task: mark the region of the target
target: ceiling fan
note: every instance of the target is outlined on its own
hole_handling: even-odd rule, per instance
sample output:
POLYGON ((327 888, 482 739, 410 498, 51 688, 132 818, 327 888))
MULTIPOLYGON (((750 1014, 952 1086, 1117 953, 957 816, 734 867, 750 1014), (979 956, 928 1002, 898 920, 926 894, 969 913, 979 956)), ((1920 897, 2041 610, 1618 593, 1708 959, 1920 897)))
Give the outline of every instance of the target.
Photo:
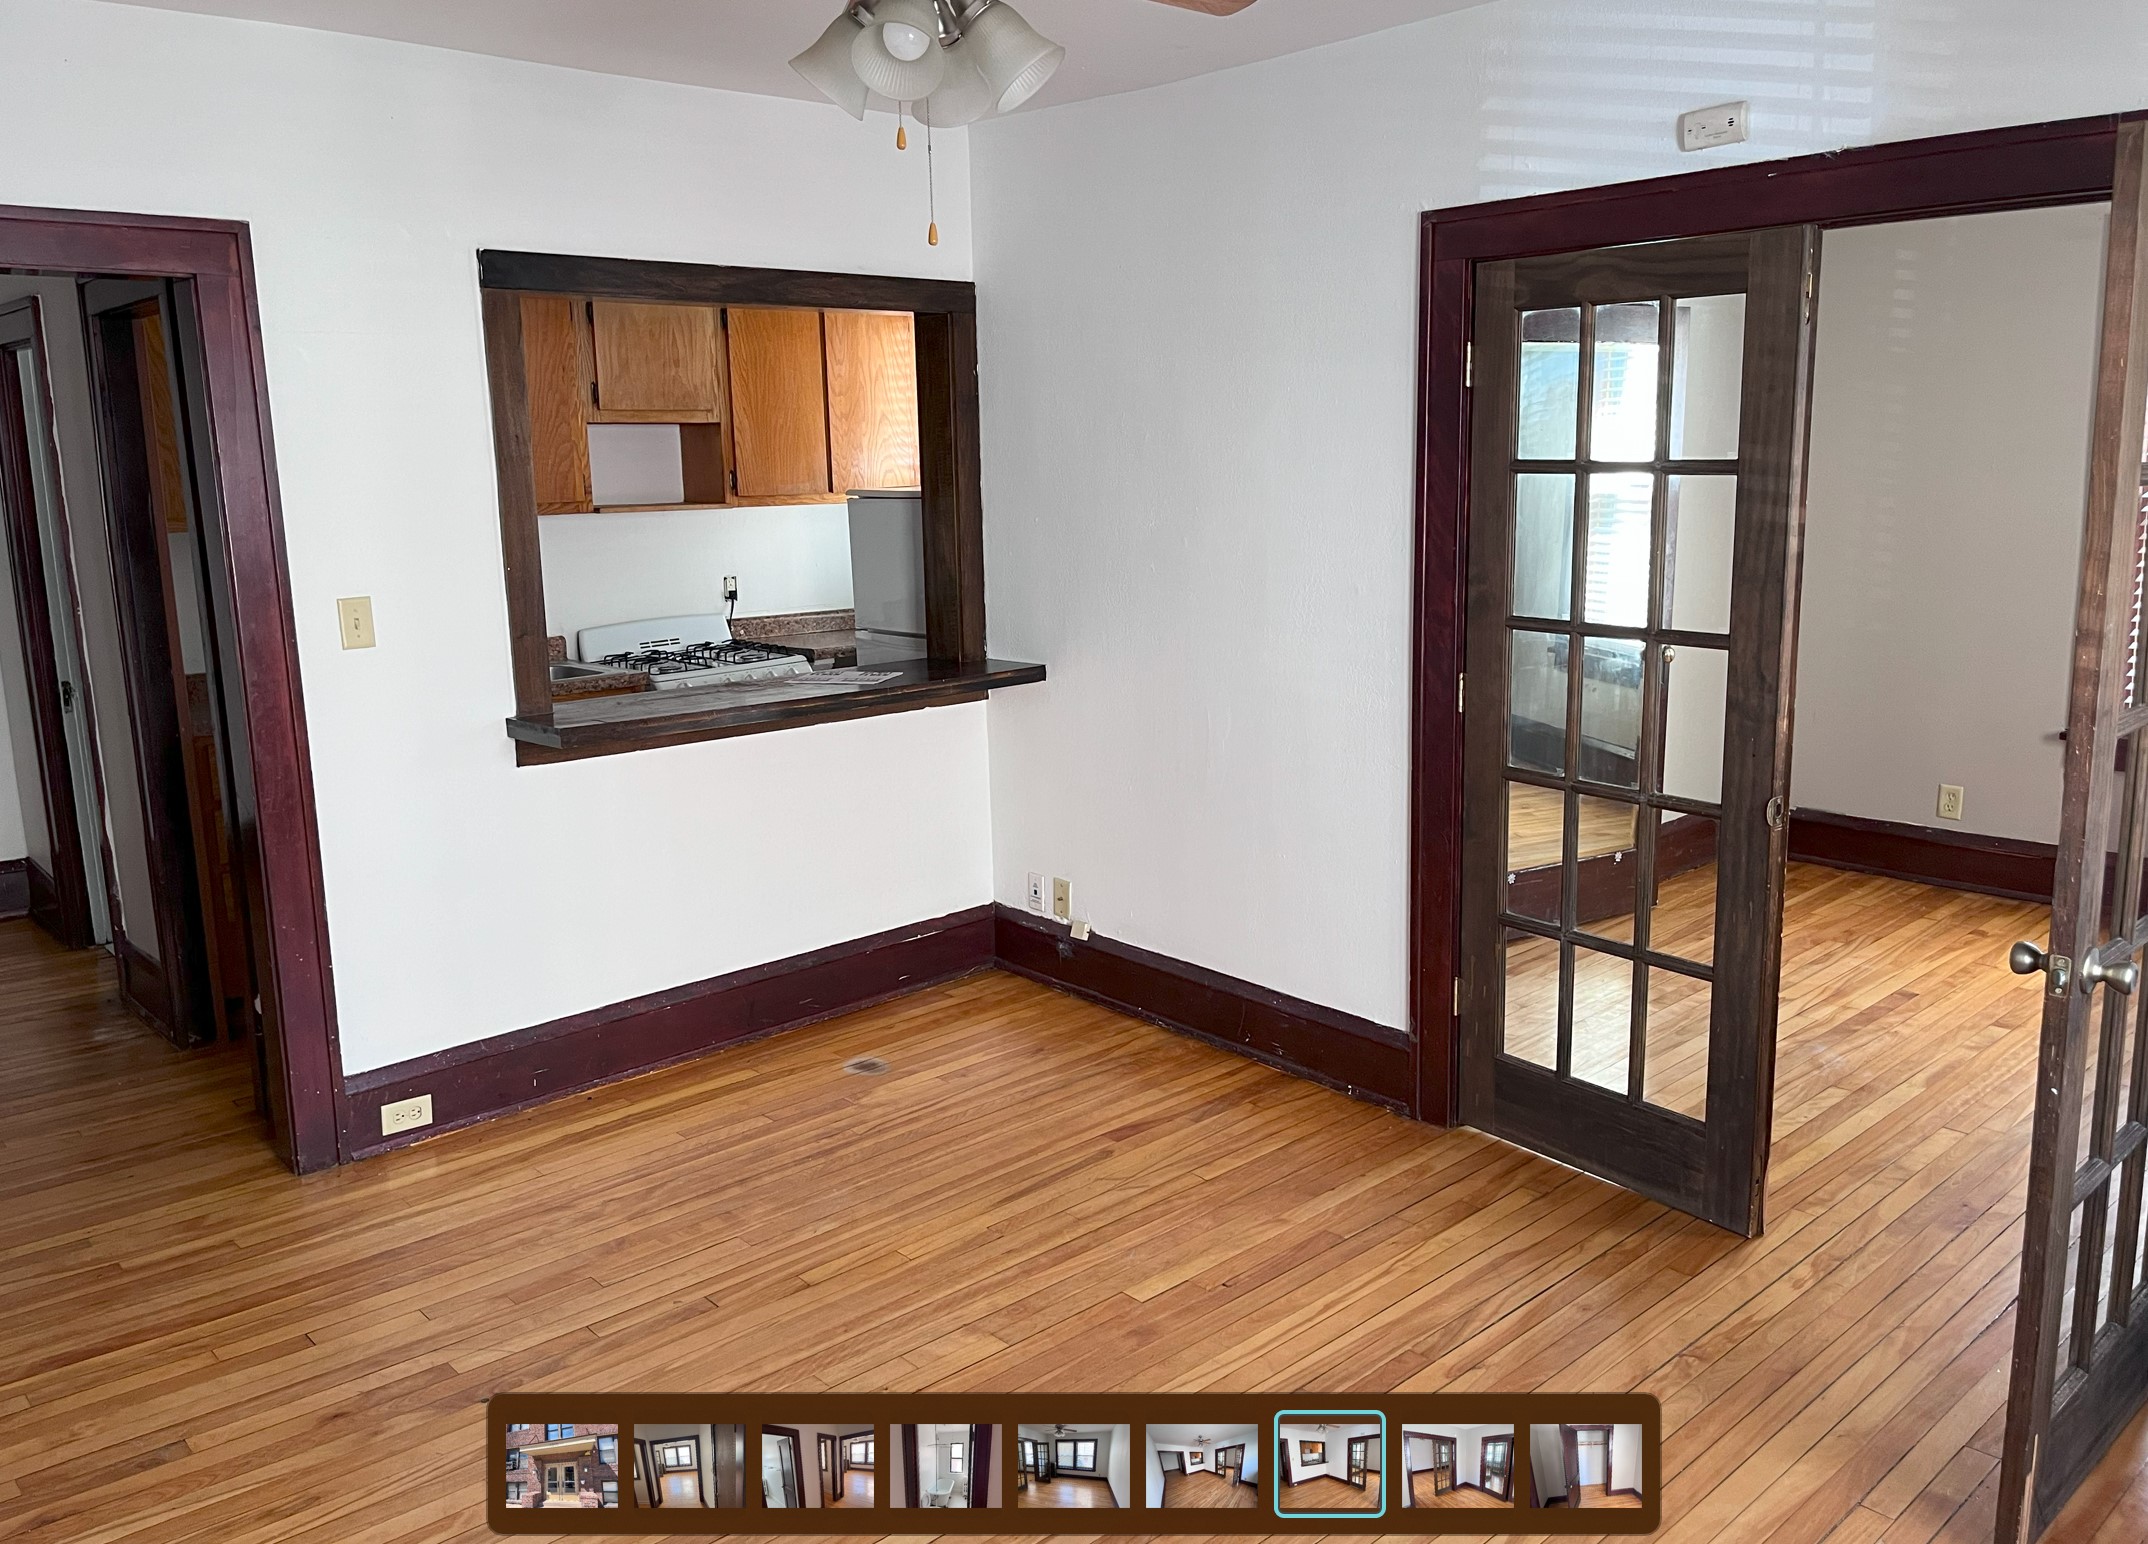
MULTIPOLYGON (((928 127, 957 127, 1021 106, 1049 81, 1065 57, 1064 47, 1043 37, 1005 0, 852 0, 817 41, 790 62, 793 68, 832 101, 861 120, 873 98, 910 110, 928 127)), ((1174 7, 1214 16, 1229 16, 1245 9, 1255 0, 1159 0, 1174 7)))

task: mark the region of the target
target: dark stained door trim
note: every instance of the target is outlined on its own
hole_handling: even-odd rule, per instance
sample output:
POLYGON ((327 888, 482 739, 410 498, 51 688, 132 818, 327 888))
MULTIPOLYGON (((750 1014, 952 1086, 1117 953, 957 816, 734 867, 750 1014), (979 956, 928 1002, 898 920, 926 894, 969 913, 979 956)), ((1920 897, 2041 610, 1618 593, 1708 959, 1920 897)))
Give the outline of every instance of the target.
POLYGON ((240 695, 253 781, 241 793, 240 862, 252 900, 267 1060, 270 1126, 280 1157, 300 1173, 338 1162, 335 1114, 340 1068, 313 788, 269 416, 253 262, 247 225, 237 222, 0 206, 0 266, 63 272, 164 277, 192 280, 224 538, 220 545, 237 644, 234 690, 240 695))

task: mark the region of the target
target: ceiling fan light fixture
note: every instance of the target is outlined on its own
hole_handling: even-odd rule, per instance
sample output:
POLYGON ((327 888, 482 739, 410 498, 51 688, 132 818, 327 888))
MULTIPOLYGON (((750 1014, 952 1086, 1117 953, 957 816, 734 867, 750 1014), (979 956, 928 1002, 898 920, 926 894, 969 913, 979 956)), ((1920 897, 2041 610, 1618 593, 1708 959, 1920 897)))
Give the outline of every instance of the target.
POLYGON ((857 37, 867 29, 847 10, 829 26, 818 41, 790 61, 792 69, 834 103, 859 120, 864 119, 870 92, 853 64, 852 51, 857 37))
POLYGON ((1010 112, 1030 99, 1051 79, 1065 57, 1065 47, 1047 40, 1004 0, 992 0, 964 21, 964 39, 974 51, 978 69, 994 93, 994 109, 999 112, 1010 112))
POLYGON ((945 47, 946 69, 943 82, 919 108, 919 119, 933 128, 952 128, 968 126, 991 113, 997 95, 978 68, 974 51, 967 37, 945 47))
POLYGON ((927 99, 941 84, 946 74, 945 50, 933 46, 938 36, 938 19, 932 6, 923 0, 882 0, 872 13, 872 24, 857 31, 851 44, 851 64, 857 79, 870 91, 897 103, 927 99), (909 52, 921 40, 922 51, 909 52))

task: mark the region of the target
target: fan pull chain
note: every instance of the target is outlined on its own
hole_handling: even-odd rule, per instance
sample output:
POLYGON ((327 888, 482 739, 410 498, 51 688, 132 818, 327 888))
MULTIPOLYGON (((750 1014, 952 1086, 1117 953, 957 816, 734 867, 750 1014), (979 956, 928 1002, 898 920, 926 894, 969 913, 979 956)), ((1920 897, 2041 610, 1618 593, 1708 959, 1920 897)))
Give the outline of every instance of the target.
POLYGON ((932 130, 929 114, 924 118, 928 167, 928 201, 929 215, 928 244, 936 248, 939 243, 939 233, 936 217, 936 185, 932 130))
POLYGON ((906 109, 905 104, 898 103, 898 132, 896 140, 896 148, 900 151, 906 151, 908 147, 908 140, 906 128, 903 120, 906 109))

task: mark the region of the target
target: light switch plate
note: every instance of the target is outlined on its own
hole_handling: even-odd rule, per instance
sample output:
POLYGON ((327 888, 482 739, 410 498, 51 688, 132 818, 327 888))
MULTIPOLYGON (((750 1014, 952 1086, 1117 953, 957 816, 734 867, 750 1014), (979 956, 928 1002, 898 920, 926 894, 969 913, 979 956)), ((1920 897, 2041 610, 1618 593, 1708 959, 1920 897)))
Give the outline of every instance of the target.
POLYGON ((432 1095, 424 1094, 406 1100, 385 1104, 380 1107, 381 1132, 383 1136, 393 1135, 431 1125, 434 1119, 432 1095))
POLYGON ((1682 151, 1698 151, 1746 141, 1749 137, 1748 122, 1749 104, 1743 100, 1695 110, 1681 115, 1677 123, 1679 146, 1682 151))
POLYGON ((347 650, 373 648, 376 643, 372 603, 370 597, 355 597, 338 600, 339 625, 342 647, 347 650))

